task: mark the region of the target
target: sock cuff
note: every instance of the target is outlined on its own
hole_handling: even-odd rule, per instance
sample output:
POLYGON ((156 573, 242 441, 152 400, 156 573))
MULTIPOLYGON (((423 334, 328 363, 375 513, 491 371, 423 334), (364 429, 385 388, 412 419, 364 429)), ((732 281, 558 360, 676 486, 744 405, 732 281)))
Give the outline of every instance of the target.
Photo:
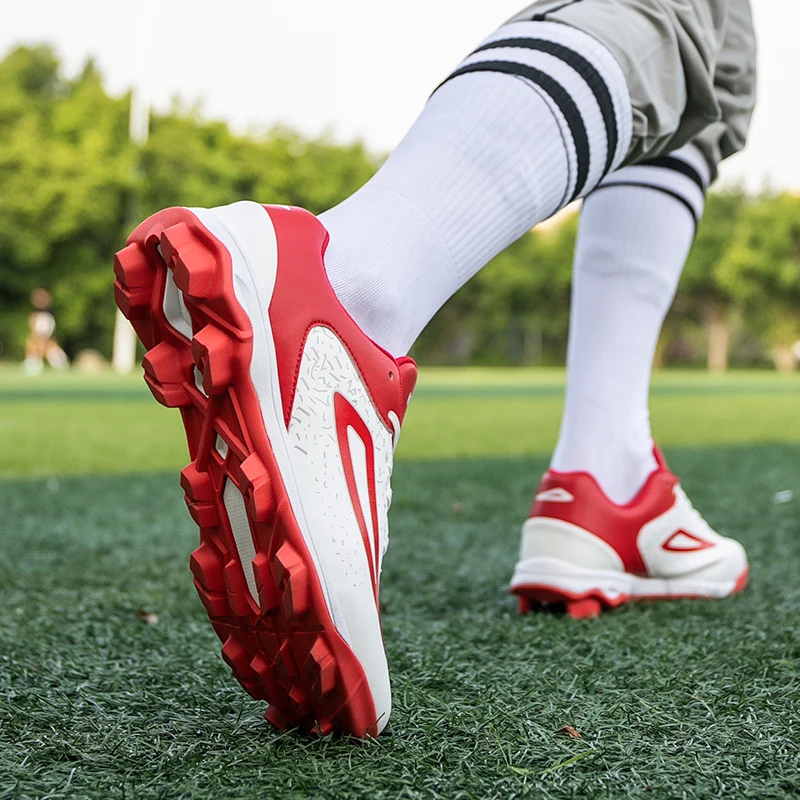
POLYGON ((594 191, 615 187, 630 187, 658 191, 671 197, 685 207, 692 216, 695 226, 700 222, 705 206, 705 196, 712 179, 710 169, 702 153, 695 145, 690 143, 673 152, 626 167, 606 177, 594 191))
POLYGON ((611 52, 595 38, 571 26, 559 22, 524 21, 508 23, 486 39, 448 78, 445 83, 466 74, 478 72, 502 73, 522 80, 541 95, 557 120, 567 149, 570 174, 563 205, 586 194, 606 175, 621 164, 630 149, 632 130, 632 108, 624 73, 611 52))

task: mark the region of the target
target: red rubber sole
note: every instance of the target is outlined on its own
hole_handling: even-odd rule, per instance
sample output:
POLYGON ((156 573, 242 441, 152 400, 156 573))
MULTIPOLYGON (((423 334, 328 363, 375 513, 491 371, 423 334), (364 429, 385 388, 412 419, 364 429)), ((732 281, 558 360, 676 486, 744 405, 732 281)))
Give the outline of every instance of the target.
MULTIPOLYGON (((544 606, 556 606, 563 607, 567 615, 576 619, 596 618, 604 611, 617 608, 632 601, 664 601, 682 599, 696 599, 700 600, 723 599, 693 594, 669 595, 633 595, 623 594, 611 597, 599 590, 578 594, 550 585, 539 584, 516 587, 512 592, 519 597, 519 609, 521 614, 526 614, 544 606)), ((746 568, 737 580, 730 594, 740 593, 748 584, 749 568, 746 568)))
POLYGON ((182 471, 181 482, 189 512, 200 529, 200 546, 190 557, 196 590, 223 645, 221 654, 250 696, 269 701, 265 716, 277 729, 296 727, 323 735, 337 731, 363 737, 378 730, 374 704, 363 667, 331 621, 314 564, 296 521, 264 426, 259 400, 248 375, 252 353, 252 328, 234 293, 231 258, 226 248, 187 209, 175 208, 160 212, 139 225, 115 259, 115 299, 148 351, 143 361, 145 381, 160 404, 181 410, 192 462, 182 471), (243 497, 255 551, 252 564, 241 563, 223 498, 226 483, 232 482, 243 497), (169 324, 162 309, 168 269, 171 273, 192 319, 193 338, 191 342, 169 324), (258 598, 251 596, 244 570, 253 569, 258 598))

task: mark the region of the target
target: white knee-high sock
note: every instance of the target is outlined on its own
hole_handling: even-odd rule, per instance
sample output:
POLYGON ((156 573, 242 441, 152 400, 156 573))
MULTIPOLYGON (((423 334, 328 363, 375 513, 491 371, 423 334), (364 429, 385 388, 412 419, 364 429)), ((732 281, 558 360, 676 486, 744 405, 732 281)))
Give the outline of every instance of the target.
POLYGON ((373 179, 346 201, 320 217, 331 237, 325 260, 331 283, 343 305, 369 336, 395 356, 405 354, 426 324, 450 296, 502 249, 574 198, 585 194, 626 157, 631 140, 631 107, 624 76, 617 62, 599 41, 567 25, 545 22, 519 22, 505 25, 472 53, 432 96, 415 124, 373 179))
POLYGON ((551 467, 560 471, 586 471, 593 475, 613 502, 623 504, 632 500, 656 465, 650 428, 648 400, 652 363, 661 327, 672 300, 703 210, 710 171, 699 150, 689 144, 670 155, 623 169, 607 177, 584 202, 574 261, 566 401, 560 436, 551 467))

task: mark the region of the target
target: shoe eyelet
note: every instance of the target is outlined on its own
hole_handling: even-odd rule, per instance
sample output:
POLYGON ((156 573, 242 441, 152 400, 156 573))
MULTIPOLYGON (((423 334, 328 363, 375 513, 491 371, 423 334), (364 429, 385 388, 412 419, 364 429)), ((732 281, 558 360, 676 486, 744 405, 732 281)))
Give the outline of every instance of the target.
POLYGON ((394 380, 394 372, 390 371, 388 374, 389 380, 394 380))

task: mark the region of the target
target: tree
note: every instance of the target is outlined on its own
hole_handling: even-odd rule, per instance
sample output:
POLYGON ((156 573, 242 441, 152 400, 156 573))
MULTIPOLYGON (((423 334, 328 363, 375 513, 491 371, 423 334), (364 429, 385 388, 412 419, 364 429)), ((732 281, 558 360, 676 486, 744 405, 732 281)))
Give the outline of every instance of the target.
POLYGON ((732 298, 740 303, 751 323, 765 339, 771 350, 776 367, 783 370, 794 369, 795 360, 790 349, 800 337, 800 319, 797 312, 800 307, 800 197, 786 194, 766 196, 747 204, 741 215, 731 244, 715 267, 716 278, 732 298))
POLYGON ((154 211, 170 205, 214 206, 245 199, 300 205, 318 213, 340 201, 370 177, 377 163, 359 143, 341 146, 325 139, 308 141, 284 128, 249 137, 234 135, 225 123, 203 120, 195 110, 183 111, 178 107, 152 118, 152 136, 140 153, 128 140, 129 95, 115 98, 105 92, 100 74, 90 61, 72 81, 62 78, 56 57, 48 47, 19 47, 0 62, 0 224, 0 341, 7 356, 19 356, 25 336, 29 292, 41 285, 52 292, 60 339, 70 354, 88 345, 109 353, 114 316, 111 261, 133 224, 154 211))
POLYGON ((719 280, 718 267, 733 239, 739 218, 748 199, 742 192, 711 193, 683 274, 679 286, 674 309, 676 314, 700 319, 706 327, 708 339, 707 361, 709 370, 716 372, 724 371, 728 367, 730 338, 730 317, 733 300, 727 286, 719 280))
POLYGON ((130 187, 128 175, 131 153, 127 144, 124 102, 106 96, 99 76, 91 62, 73 82, 60 79, 56 59, 48 48, 17 48, 0 65, 0 107, 0 180, 4 188, 0 198, 0 317, 0 337, 17 350, 24 335, 30 290, 41 285, 52 291, 62 337, 72 348, 92 341, 95 333, 109 326, 113 308, 108 299, 108 281, 101 276, 101 269, 107 272, 108 256, 120 239, 122 199, 130 187))

